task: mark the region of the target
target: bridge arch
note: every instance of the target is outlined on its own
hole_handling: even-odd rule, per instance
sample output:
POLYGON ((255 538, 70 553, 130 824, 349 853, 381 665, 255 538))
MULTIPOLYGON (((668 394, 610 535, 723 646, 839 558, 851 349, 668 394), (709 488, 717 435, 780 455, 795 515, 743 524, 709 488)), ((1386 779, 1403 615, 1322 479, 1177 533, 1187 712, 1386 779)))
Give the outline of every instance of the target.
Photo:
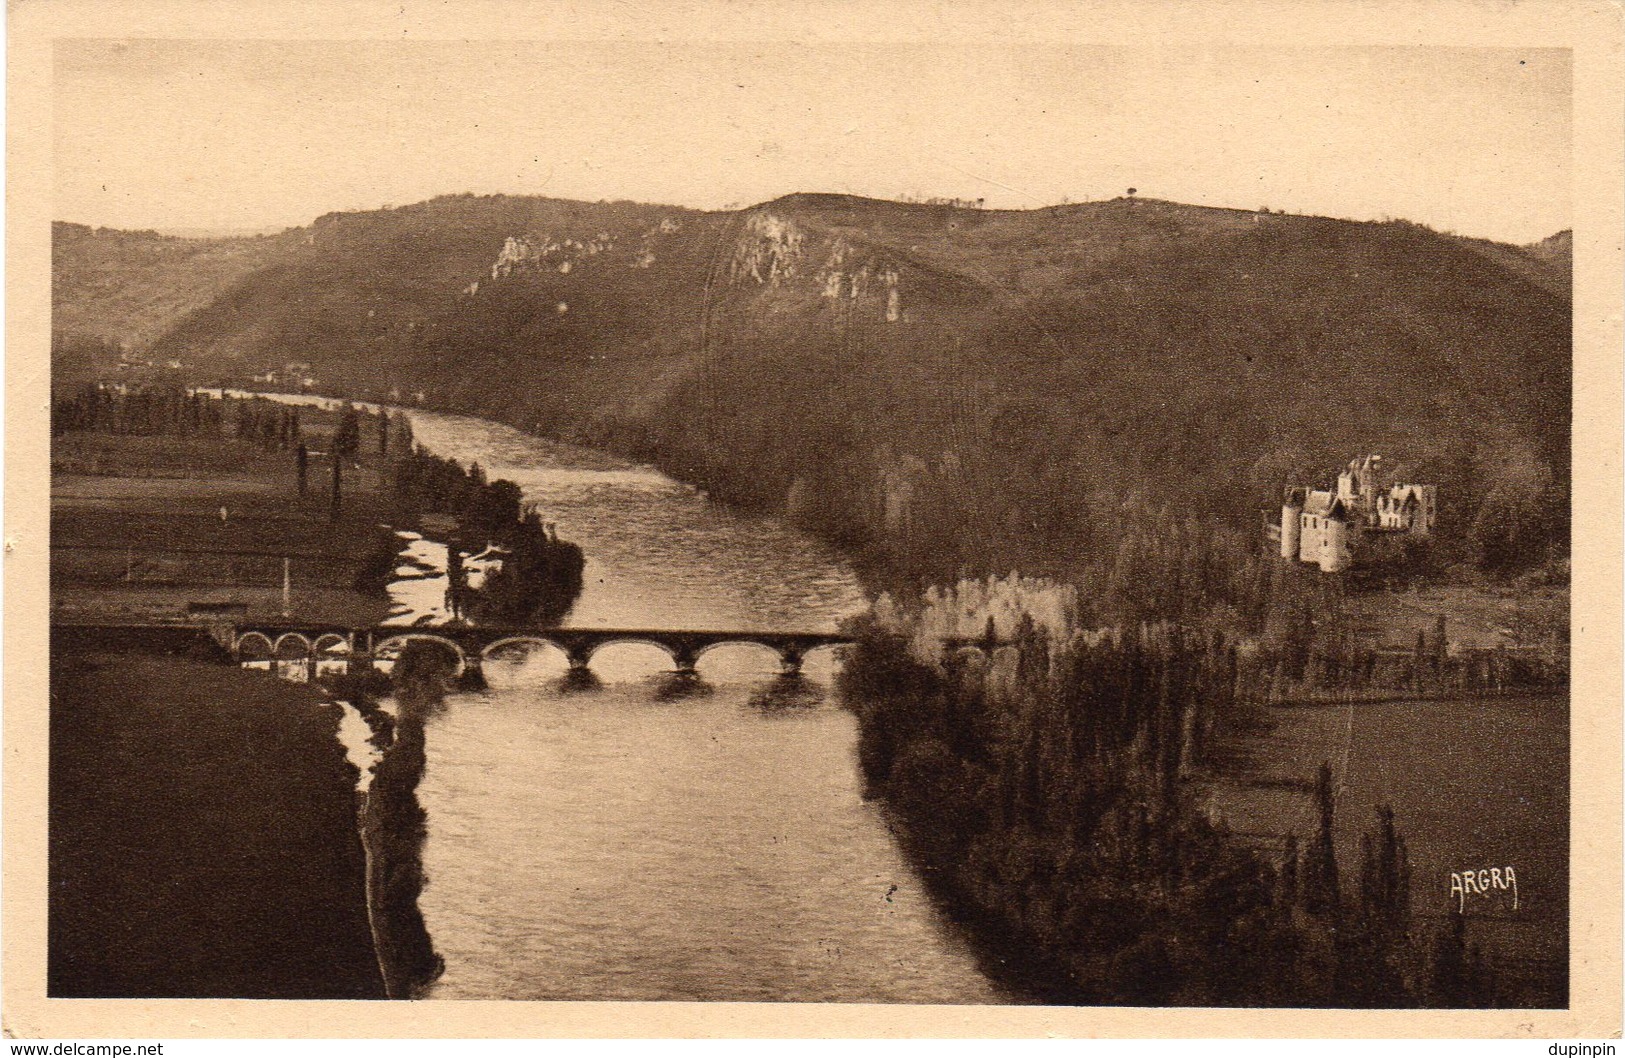
POLYGON ((275 656, 276 648, 271 638, 262 632, 251 631, 237 637, 233 644, 233 653, 240 660, 269 660, 275 656))
POLYGON ((537 681, 551 681, 578 668, 565 646, 544 634, 517 631, 483 644, 477 639, 466 644, 472 671, 478 672, 478 680, 485 688, 535 685, 537 681))
POLYGON ((354 651, 349 637, 339 633, 330 632, 319 636, 315 639, 312 647, 313 653, 319 656, 324 655, 348 655, 354 651))
POLYGON ((513 635, 492 641, 481 648, 478 653, 482 659, 488 659, 503 648, 517 645, 532 646, 545 646, 567 654, 566 648, 555 640, 539 634, 537 635, 513 635))
POLYGON ((411 632, 391 636, 375 644, 373 650, 375 662, 379 660, 390 662, 391 667, 399 659, 398 655, 409 644, 415 642, 424 642, 433 644, 450 652, 455 657, 455 669, 450 675, 454 679, 461 678, 468 668, 468 658, 462 647, 456 641, 443 636, 420 632, 411 632), (387 653, 395 653, 395 657, 379 657, 387 653))
POLYGON ((629 635, 617 635, 608 638, 596 639, 581 648, 581 654, 588 663, 600 651, 607 647, 622 644, 645 645, 657 648, 667 655, 674 665, 681 666, 682 659, 679 655, 679 650, 673 644, 651 636, 629 635))
POLYGON ((782 656, 784 648, 742 634, 739 638, 719 639, 706 643, 695 650, 695 657, 699 658, 716 649, 724 647, 746 647, 766 651, 776 656, 782 656))
POLYGON ((838 663, 840 658, 839 649, 851 644, 838 641, 834 642, 820 642, 807 645, 799 651, 803 663, 811 656, 816 653, 828 658, 832 673, 839 667, 838 663))
POLYGON ((795 649, 790 644, 775 644, 747 635, 742 635, 737 638, 724 638, 705 643, 694 651, 693 658, 696 663, 709 653, 720 648, 735 648, 744 647, 754 653, 766 652, 784 671, 793 671, 799 668, 803 652, 795 649))
POLYGON ((299 632, 286 632, 276 639, 273 652, 276 657, 281 660, 293 660, 311 657, 314 653, 311 640, 299 632))

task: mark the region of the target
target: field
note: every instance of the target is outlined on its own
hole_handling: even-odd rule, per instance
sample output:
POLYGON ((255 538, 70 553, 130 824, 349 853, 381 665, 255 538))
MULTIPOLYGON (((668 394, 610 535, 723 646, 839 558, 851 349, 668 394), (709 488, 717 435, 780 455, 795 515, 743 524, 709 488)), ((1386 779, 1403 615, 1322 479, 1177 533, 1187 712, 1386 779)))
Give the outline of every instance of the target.
POLYGON ((1336 838, 1345 894, 1354 892, 1360 872, 1360 834, 1374 826, 1378 805, 1391 805, 1410 854, 1412 914, 1421 926, 1437 926, 1464 903, 1469 943, 1479 944, 1503 972, 1504 1001, 1524 1005, 1562 1005, 1562 966, 1566 958, 1569 878, 1568 709, 1566 696, 1532 696, 1487 699, 1288 707, 1269 710, 1268 727, 1230 745, 1229 780, 1212 790, 1211 805, 1235 830, 1278 848, 1280 835, 1297 834, 1300 844, 1312 837, 1317 823, 1310 785, 1322 760, 1331 763, 1336 794, 1336 838), (1520 884, 1516 911, 1506 892, 1457 898, 1451 891, 1451 873, 1511 866, 1520 884))
MULTIPOLYGON (((100 432, 70 432, 52 439, 52 615, 57 621, 185 620, 190 603, 241 604, 257 619, 281 614, 284 558, 289 565, 292 610, 308 620, 371 623, 387 615, 385 600, 353 590, 356 574, 392 515, 375 455, 363 452, 343 467, 341 515, 330 519, 331 460, 312 455, 305 494, 300 495, 293 452, 266 450, 242 440, 214 437, 143 436, 100 432)), ((325 450, 333 416, 306 411, 306 439, 313 453, 325 450)))
MULTIPOLYGON (((384 992, 367 916, 364 857, 355 825, 355 772, 336 739, 339 708, 307 690, 196 656, 157 656, 61 628, 52 635, 49 990, 58 997, 380 998, 384 992)), ((284 560, 290 573, 290 608, 305 619, 367 623, 386 615, 386 601, 353 588, 391 513, 376 453, 359 453, 343 465, 340 515, 330 516, 332 458, 312 454, 301 493, 294 451, 259 445, 210 430, 183 436, 71 430, 52 438, 52 623, 196 621, 198 604, 235 604, 255 618, 281 613, 284 560)), ((300 426, 311 453, 328 451, 336 416, 307 412, 300 426)))
POLYGON ((1445 618, 1447 639, 1464 649, 1485 649, 1531 647, 1567 652, 1569 593, 1567 586, 1498 584, 1485 582, 1418 587, 1403 591, 1375 591, 1348 595, 1344 616, 1378 645, 1412 647, 1419 629, 1431 635, 1438 617, 1445 618))
POLYGON ((60 643, 53 646, 51 679, 49 995, 61 997, 383 998, 367 917, 363 854, 355 826, 354 772, 335 737, 340 708, 301 688, 212 662, 132 653, 102 653, 60 643))

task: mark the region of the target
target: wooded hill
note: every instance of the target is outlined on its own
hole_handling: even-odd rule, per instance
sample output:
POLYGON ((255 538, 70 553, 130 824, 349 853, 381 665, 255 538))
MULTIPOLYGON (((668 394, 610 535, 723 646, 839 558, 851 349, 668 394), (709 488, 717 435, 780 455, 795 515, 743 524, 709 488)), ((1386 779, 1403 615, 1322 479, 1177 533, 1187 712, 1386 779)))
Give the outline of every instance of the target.
MULTIPOLYGON (((1408 479, 1439 483, 1446 559, 1518 567, 1566 554, 1571 363, 1568 237, 1523 248, 1443 234, 1406 222, 1366 223, 1128 199, 1018 212, 798 194, 732 213, 534 198, 454 196, 391 210, 322 216, 309 228, 252 240, 191 241, 57 225, 55 286, 58 330, 127 341, 197 381, 240 383, 289 361, 308 362, 323 391, 463 411, 644 459, 724 500, 778 511, 854 549, 875 579, 902 584, 1014 569, 1072 577, 1133 576, 1132 541, 1250 534, 1285 482, 1325 482, 1348 458, 1375 450, 1408 479)), ((90 351, 84 371, 108 371, 107 354, 90 351)))

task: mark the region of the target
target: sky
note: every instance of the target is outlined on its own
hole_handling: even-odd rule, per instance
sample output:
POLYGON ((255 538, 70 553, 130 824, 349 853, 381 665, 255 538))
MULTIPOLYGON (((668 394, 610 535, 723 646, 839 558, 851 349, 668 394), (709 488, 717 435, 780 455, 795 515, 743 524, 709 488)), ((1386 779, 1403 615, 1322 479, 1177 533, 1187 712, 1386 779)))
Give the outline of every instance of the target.
POLYGON ((645 201, 705 208, 745 206, 797 191, 982 199, 989 208, 1021 208, 1116 197, 1132 186, 1141 197, 1362 219, 1403 218, 1468 235, 1528 243, 1570 226, 1571 66, 1568 50, 1418 47, 1220 48, 1082 47, 1034 42, 850 44, 458 41, 65 40, 55 43, 53 82, 55 218, 118 228, 253 230, 302 225, 327 212, 378 208, 463 192, 645 201))

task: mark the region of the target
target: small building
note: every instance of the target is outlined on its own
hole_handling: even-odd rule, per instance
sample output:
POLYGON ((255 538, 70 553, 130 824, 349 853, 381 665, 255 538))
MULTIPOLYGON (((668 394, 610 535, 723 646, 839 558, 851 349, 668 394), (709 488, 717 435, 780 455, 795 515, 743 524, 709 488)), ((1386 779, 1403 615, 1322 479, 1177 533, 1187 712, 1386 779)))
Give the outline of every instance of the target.
POLYGON ((1390 486, 1388 490, 1378 497, 1379 528, 1386 530, 1410 532, 1425 535, 1431 533, 1436 526, 1437 512, 1436 485, 1403 484, 1390 486))
POLYGON ((424 533, 435 538, 452 536, 458 532, 460 527, 460 518, 455 514, 439 512, 425 512, 419 515, 419 524, 424 533))

